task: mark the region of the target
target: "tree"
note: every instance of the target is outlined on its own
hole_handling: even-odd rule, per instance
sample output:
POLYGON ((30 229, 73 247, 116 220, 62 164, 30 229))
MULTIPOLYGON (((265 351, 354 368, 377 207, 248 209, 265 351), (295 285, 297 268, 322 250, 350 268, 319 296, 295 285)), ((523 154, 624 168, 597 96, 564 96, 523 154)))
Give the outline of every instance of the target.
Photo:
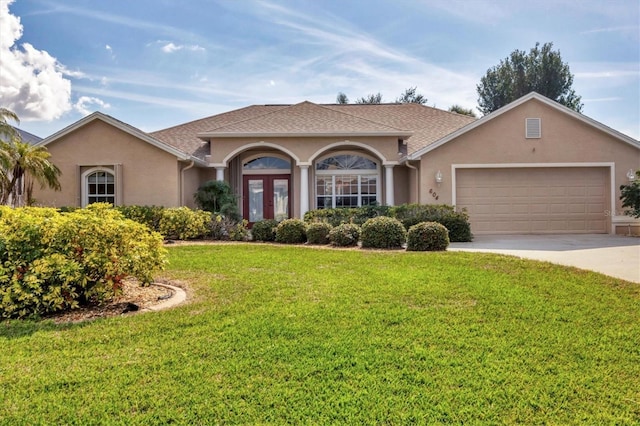
POLYGON ((582 111, 581 97, 577 95, 572 87, 573 77, 567 64, 563 62, 559 51, 552 51, 553 43, 545 43, 540 49, 538 42, 527 55, 525 51, 515 50, 495 67, 490 68, 477 86, 479 109, 483 114, 488 114, 529 93, 534 91, 578 112, 582 111))
POLYGON ((45 147, 32 145, 22 141, 19 134, 13 126, 7 122, 9 118, 19 124, 18 115, 5 108, 0 108, 0 205, 8 203, 10 198, 13 206, 20 206, 25 200, 27 205, 32 203, 32 192, 34 180, 38 182, 43 187, 47 186, 55 190, 61 189, 58 179, 61 173, 57 167, 49 161, 50 154, 45 147), (21 197, 23 189, 25 197, 21 197))
POLYGON ((380 92, 376 93, 378 94, 369 94, 368 96, 357 99, 356 102, 358 104, 381 104, 382 102, 382 96, 380 92))
POLYGON ((10 124, 9 124, 8 120, 12 120, 17 124, 19 124, 19 119, 17 115, 13 112, 5 108, 0 108, 0 140, 8 141, 16 137, 17 133, 14 127, 10 124))
POLYGON ((463 115, 471 116, 472 117, 477 118, 477 116, 473 110, 469 108, 469 109, 463 107, 457 104, 450 106, 449 111, 452 112, 457 113, 463 115))
POLYGON ((223 181, 212 180, 206 182, 200 186, 194 195, 194 199, 197 205, 202 209, 215 214, 219 214, 235 221, 239 220, 240 216, 237 208, 236 197, 233 193, 231 187, 228 183, 223 181))
POLYGON ((623 202, 622 207, 632 208, 624 213, 635 218, 640 218, 640 170, 635 172, 636 178, 633 182, 628 185, 623 185, 620 187, 621 191, 621 196, 620 198, 623 202))
POLYGON ((407 89, 402 93, 400 97, 396 99, 396 103, 409 103, 422 104, 420 105, 426 104, 427 98, 420 94, 416 94, 417 86, 415 87, 411 87, 407 89))
POLYGON ((34 180, 38 182, 42 188, 46 186, 57 191, 61 189, 58 179, 61 172, 49 159, 51 155, 45 147, 32 145, 16 137, 8 142, 0 142, 0 150, 6 153, 8 161, 4 161, 0 195, 0 204, 7 204, 10 196, 13 207, 19 206, 24 202, 21 196, 23 188, 26 196, 26 204, 32 204, 32 192, 34 180))
POLYGON ((349 100, 346 94, 342 92, 339 92, 336 99, 336 103, 339 104, 348 104, 349 102, 349 100))

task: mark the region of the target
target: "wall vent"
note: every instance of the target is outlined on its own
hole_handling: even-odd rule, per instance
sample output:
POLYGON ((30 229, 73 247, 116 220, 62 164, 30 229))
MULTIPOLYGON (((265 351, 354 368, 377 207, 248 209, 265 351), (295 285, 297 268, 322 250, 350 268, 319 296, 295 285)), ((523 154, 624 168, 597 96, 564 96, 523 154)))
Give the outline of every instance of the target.
POLYGON ((525 131, 527 139, 532 138, 541 138, 541 118, 526 118, 526 127, 525 131))

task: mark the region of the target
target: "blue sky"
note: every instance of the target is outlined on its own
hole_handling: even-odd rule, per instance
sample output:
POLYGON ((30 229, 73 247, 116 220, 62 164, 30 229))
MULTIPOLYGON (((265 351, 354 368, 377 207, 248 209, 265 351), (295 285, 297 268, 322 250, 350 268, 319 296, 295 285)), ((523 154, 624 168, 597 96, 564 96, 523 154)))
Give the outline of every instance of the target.
POLYGON ((384 101, 393 101, 407 88, 416 86, 432 106, 444 109, 456 104, 471 108, 477 107, 476 86, 484 73, 515 49, 528 50, 537 43, 552 42, 575 76, 574 87, 584 102, 583 113, 636 139, 640 138, 640 6, 638 0, 466 0, 311 0, 307 1, 127 0, 0 0, 0 105, 15 110, 22 119, 21 128, 44 138, 97 109, 148 132, 252 104, 296 103, 306 100, 321 103, 334 102, 338 92, 345 92, 352 101, 370 93, 382 92, 384 101))

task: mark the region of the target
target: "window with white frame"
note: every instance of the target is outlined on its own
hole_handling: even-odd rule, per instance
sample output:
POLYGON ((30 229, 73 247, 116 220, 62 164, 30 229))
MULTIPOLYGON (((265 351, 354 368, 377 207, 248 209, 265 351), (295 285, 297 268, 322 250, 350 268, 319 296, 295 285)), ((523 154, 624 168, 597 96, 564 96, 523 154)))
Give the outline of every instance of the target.
POLYGON ((316 180, 316 205, 317 209, 343 207, 357 207, 376 204, 378 200, 379 169, 377 163, 370 159, 363 156, 352 154, 339 154, 326 157, 318 161, 315 168, 316 180))
POLYGON ((115 205, 116 197, 115 175, 112 170, 104 169, 93 169, 83 174, 83 205, 87 205, 98 202, 106 202, 115 205))

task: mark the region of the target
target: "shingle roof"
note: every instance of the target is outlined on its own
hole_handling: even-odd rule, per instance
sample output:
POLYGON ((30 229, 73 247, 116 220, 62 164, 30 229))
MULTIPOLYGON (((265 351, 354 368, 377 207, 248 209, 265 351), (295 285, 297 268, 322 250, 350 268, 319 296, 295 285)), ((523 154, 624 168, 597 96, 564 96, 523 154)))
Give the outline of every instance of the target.
POLYGON ((301 103, 285 107, 259 116, 236 122, 203 132, 200 136, 212 137, 257 135, 302 136, 306 135, 310 136, 332 134, 351 135, 356 134, 360 135, 391 134, 395 135, 408 134, 407 130, 401 127, 395 127, 368 119, 366 116, 358 116, 345 113, 341 111, 306 101, 301 103))
POLYGON ((209 154, 208 149, 208 143, 199 138, 197 135, 203 132, 237 122, 260 116, 267 113, 288 107, 288 105, 254 105, 208 117, 154 132, 150 132, 150 135, 185 152, 202 159, 209 154))
POLYGON ((402 136, 408 141, 408 152, 412 153, 473 122, 475 118, 417 104, 335 104, 321 105, 308 102, 292 105, 256 105, 205 118, 151 133, 153 137, 198 158, 203 158, 208 152, 208 145, 199 137, 226 137, 256 135, 271 136, 291 136, 329 134, 355 135, 392 135, 402 136))
POLYGON ((395 127, 405 128, 412 131, 412 136, 407 139, 408 145, 408 152, 411 153, 428 145, 476 120, 472 117, 413 103, 405 104, 347 104, 327 105, 328 108, 333 108, 356 116, 363 117, 395 127))

